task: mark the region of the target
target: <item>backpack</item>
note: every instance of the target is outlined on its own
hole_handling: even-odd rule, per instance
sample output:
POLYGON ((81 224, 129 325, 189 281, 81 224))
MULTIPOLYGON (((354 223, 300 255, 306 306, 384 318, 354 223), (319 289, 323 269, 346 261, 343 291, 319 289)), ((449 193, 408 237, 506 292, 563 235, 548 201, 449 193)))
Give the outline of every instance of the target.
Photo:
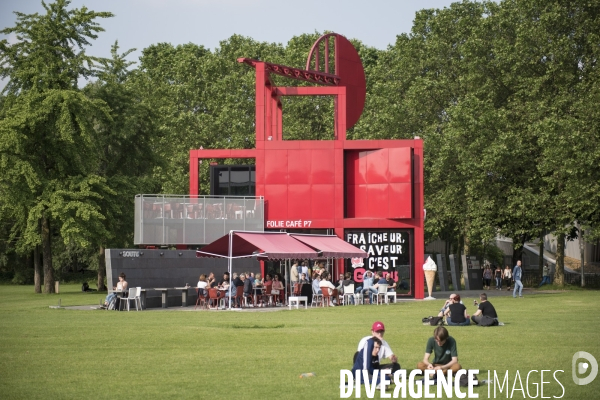
MULTIPOLYGON (((464 374, 460 376, 459 383, 462 388, 463 387, 468 387, 468 374, 464 374)), ((478 382, 473 386, 479 386, 480 383, 476 374, 474 374, 473 377, 474 381, 478 382)))
POLYGON ((115 310, 118 299, 116 295, 115 295, 110 298, 108 303, 107 310, 115 310))
POLYGON ((423 324, 426 325, 435 326, 439 325, 442 326, 444 325, 444 321, 443 317, 436 317, 430 316, 422 319, 423 324))
POLYGON ((484 315, 485 316, 482 316, 479 326, 497 326, 498 324, 498 323, 497 319, 489 317, 484 315))

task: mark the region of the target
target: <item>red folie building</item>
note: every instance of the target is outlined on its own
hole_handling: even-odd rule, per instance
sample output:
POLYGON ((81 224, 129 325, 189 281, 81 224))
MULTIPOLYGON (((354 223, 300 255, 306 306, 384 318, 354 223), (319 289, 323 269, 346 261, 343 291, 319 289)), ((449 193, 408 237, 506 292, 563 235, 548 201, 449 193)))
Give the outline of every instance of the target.
POLYGON ((424 282, 422 266, 424 261, 423 145, 422 139, 406 140, 346 140, 346 131, 359 121, 365 103, 366 87, 364 71, 358 54, 352 44, 343 36, 332 33, 321 37, 311 48, 305 70, 244 58, 237 60, 254 68, 256 72, 256 149, 225 150, 203 149, 190 151, 190 195, 199 195, 198 161, 202 159, 225 158, 254 158, 256 171, 256 195, 265 198, 265 229, 270 230, 302 231, 330 229, 339 237, 368 252, 369 256, 362 267, 357 261, 343 265, 341 259, 335 267, 336 271, 353 270, 355 280, 361 281, 364 270, 378 270, 389 273, 406 288, 407 294, 419 299, 424 298, 424 282), (334 140, 284 140, 282 128, 282 96, 334 96, 335 124, 334 140), (303 87, 274 87, 271 78, 272 74, 315 83, 321 86, 303 87), (330 50, 335 60, 335 72, 329 71, 330 50), (323 46, 325 60, 319 60, 323 46), (324 63, 324 71, 318 70, 324 63))

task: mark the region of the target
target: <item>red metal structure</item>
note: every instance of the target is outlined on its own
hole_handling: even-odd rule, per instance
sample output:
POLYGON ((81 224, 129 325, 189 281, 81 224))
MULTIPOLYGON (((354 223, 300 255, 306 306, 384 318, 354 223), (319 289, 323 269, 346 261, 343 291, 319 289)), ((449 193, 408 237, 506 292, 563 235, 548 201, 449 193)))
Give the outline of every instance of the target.
MULTIPOLYGON (((378 269, 396 276, 399 265, 409 266, 410 294, 417 298, 424 298, 423 259, 424 255, 423 164, 423 140, 346 140, 346 131, 358 121, 365 105, 366 83, 363 66, 356 50, 346 38, 333 32, 319 38, 310 51, 305 70, 244 58, 237 60, 256 69, 256 149, 216 150, 202 149, 190 151, 190 195, 197 195, 199 186, 198 161, 202 159, 223 158, 254 158, 256 162, 256 195, 265 197, 265 229, 281 230, 332 229, 337 236, 367 251, 370 256, 365 265, 365 269, 378 269), (284 140, 282 126, 282 96, 319 96, 324 95, 335 96, 334 140, 284 140), (276 87, 271 80, 272 74, 313 83, 321 86, 302 87, 276 87), (333 58, 335 71, 330 71, 329 60, 333 58), (324 46, 324 59, 320 57, 324 46)), ((355 268, 354 275, 358 282, 362 280, 362 268, 355 268)), ((341 271, 345 267, 340 259, 337 270, 341 271)))

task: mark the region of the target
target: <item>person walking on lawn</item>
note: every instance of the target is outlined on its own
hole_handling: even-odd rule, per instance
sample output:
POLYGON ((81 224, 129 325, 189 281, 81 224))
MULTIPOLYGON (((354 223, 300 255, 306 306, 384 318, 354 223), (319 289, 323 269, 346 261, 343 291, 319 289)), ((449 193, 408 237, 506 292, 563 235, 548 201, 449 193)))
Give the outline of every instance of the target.
POLYGON ((543 279, 539 286, 540 287, 545 284, 551 284, 549 273, 549 267, 547 263, 546 262, 543 268, 543 279))
POLYGON ((517 288, 519 293, 519 297, 523 297, 522 294, 523 285, 521 281, 522 279, 523 271, 521 265, 521 261, 519 260, 514 268, 512 273, 514 282, 513 298, 516 298, 517 288))

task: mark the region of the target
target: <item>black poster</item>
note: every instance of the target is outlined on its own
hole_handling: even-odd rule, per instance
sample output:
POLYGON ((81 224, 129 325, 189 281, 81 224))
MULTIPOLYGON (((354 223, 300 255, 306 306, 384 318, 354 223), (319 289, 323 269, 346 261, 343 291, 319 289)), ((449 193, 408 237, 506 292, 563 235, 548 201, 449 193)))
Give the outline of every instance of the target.
POLYGON ((373 271, 378 271, 383 272, 383 275, 391 274, 395 282, 398 281, 399 272, 402 278, 410 268, 412 243, 411 245, 412 230, 388 229, 362 229, 358 230, 346 230, 344 240, 368 253, 368 258, 364 259, 354 259, 347 261, 347 266, 346 271, 353 271, 353 279, 357 282, 362 282, 362 276, 366 270, 373 271))

